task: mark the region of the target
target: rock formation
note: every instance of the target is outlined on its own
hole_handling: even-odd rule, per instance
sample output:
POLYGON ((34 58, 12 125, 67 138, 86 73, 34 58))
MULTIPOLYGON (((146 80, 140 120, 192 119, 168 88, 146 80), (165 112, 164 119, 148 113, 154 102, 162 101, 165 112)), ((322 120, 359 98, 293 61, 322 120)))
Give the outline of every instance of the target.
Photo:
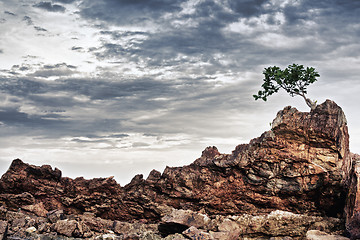
MULTIPOLYGON (((129 184, 122 187, 112 178, 100 178, 89 180, 81 178, 72 179, 61 176, 61 171, 46 165, 40 167, 26 164, 18 159, 13 161, 9 169, 0 179, 0 203, 7 212, 35 215, 48 225, 44 233, 56 232, 61 235, 71 237, 92 237, 106 228, 114 234, 122 234, 123 229, 129 229, 136 223, 141 228, 164 238, 171 236, 196 239, 193 235, 203 239, 242 239, 239 237, 281 237, 290 236, 296 239, 302 239, 308 230, 317 230, 341 234, 344 229, 342 221, 346 195, 350 195, 349 200, 354 208, 348 207, 347 218, 360 219, 356 214, 360 205, 357 192, 347 194, 347 188, 358 184, 357 172, 352 169, 352 157, 349 151, 349 138, 345 116, 341 108, 329 99, 309 112, 301 112, 288 106, 278 113, 272 124, 272 129, 246 144, 241 144, 230 154, 220 154, 216 147, 207 147, 200 157, 188 166, 171 168, 167 167, 163 173, 153 170, 146 180, 142 175, 135 176, 129 184), (85 215, 102 222, 88 225, 82 220, 85 215), (52 215, 60 210, 62 214, 52 215), (72 219, 68 216, 79 216, 72 219)), ((1 220, 8 221, 9 229, 13 232, 13 222, 2 216, 1 220)), ((35 228, 38 234, 40 224, 36 224, 35 228)))

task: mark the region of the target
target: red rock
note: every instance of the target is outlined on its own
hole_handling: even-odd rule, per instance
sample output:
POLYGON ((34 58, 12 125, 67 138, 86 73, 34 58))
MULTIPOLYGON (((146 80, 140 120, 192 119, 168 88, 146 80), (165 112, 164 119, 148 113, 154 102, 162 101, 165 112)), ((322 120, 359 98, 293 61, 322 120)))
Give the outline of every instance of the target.
POLYGON ((342 109, 332 101, 328 100, 310 112, 301 112, 288 106, 279 112, 273 122, 271 130, 245 144, 238 145, 231 154, 220 154, 216 147, 207 147, 198 160, 187 166, 173 168, 167 167, 163 173, 153 171, 145 181, 142 175, 136 175, 128 185, 121 187, 112 177, 87 180, 80 178, 73 179, 61 177, 61 172, 46 165, 39 167, 26 164, 19 160, 14 160, 9 169, 0 179, 0 203, 15 211, 22 206, 42 203, 47 211, 62 209, 67 214, 80 214, 91 211, 97 217, 114 220, 129 221, 140 219, 149 222, 159 221, 164 214, 162 205, 206 213, 210 216, 216 214, 225 215, 246 213, 251 214, 268 213, 277 209, 296 213, 335 216, 342 215, 345 199, 345 187, 350 186, 351 178, 349 173, 352 165, 349 150, 349 140, 346 120, 342 109), (19 198, 19 194, 27 194, 27 197, 19 198))
POLYGON ((347 194, 346 206, 345 207, 346 227, 347 231, 352 235, 352 239, 360 238, 360 155, 356 154, 351 154, 352 159, 353 163, 353 168, 349 175, 350 177, 349 190, 347 194))
POLYGON ((75 237, 81 237, 82 235, 82 230, 81 225, 77 222, 78 221, 65 219, 66 220, 59 220, 55 223, 54 224, 53 229, 58 233, 65 236, 70 237, 74 236, 75 237))

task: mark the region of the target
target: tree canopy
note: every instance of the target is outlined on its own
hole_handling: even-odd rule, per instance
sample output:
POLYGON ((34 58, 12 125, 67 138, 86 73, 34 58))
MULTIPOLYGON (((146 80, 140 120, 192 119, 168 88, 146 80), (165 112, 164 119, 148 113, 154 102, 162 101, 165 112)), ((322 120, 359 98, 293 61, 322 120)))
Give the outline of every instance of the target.
POLYGON ((293 96, 298 95, 304 98, 307 105, 312 109, 316 108, 316 103, 307 98, 306 98, 305 94, 307 94, 307 87, 311 84, 318 80, 316 78, 320 76, 318 72, 315 71, 315 68, 309 67, 304 68, 304 65, 293 64, 282 70, 276 66, 265 68, 263 72, 264 76, 263 82, 262 86, 263 90, 259 90, 257 95, 252 95, 256 100, 261 99, 267 102, 267 97, 277 92, 282 88, 293 97, 293 96))

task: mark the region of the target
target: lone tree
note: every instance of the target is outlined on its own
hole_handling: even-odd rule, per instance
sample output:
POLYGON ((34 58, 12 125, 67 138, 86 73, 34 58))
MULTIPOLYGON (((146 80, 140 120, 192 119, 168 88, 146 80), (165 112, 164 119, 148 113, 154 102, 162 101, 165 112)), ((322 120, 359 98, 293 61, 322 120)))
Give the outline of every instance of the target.
POLYGON ((306 67, 306 70, 303 65, 293 64, 282 70, 276 66, 265 68, 263 72, 265 76, 263 80, 264 82, 262 85, 263 90, 258 91, 258 94, 253 96, 256 100, 261 99, 265 101, 267 100, 267 97, 277 92, 281 88, 283 89, 292 96, 297 95, 303 97, 307 105, 313 110, 316 106, 316 102, 311 101, 309 98, 306 98, 305 94, 307 94, 307 86, 318 80, 315 78, 320 76, 313 67, 306 67))

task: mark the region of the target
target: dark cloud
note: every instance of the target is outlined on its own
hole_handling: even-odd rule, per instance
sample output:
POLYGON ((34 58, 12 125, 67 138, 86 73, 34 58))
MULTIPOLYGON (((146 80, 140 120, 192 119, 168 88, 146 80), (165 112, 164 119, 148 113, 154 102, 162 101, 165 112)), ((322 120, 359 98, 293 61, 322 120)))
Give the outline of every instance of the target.
POLYGON ((228 0, 228 3, 231 9, 238 13, 243 17, 246 17, 257 16, 263 12, 263 7, 262 5, 269 1, 263 0, 228 0))
POLYGON ((51 12, 65 12, 66 8, 62 6, 57 4, 53 4, 50 2, 39 2, 41 3, 34 4, 33 7, 35 7, 39 8, 44 9, 51 12))
POLYGON ((65 63, 60 63, 56 64, 53 65, 49 64, 43 66, 44 69, 55 69, 64 67, 65 68, 74 69, 78 68, 76 66, 67 64, 65 63))
POLYGON ((47 30, 43 28, 38 26, 34 26, 34 29, 39 32, 47 32, 47 30))
POLYGON ((65 4, 69 4, 74 2, 77 0, 54 0, 54 2, 57 2, 65 4))
MULTIPOLYGON (((49 115, 31 115, 24 112, 19 111, 19 109, 13 108, 1 108, 0 111, 0 122, 4 123, 5 125, 16 126, 20 125, 21 126, 26 126, 30 128, 36 129, 37 128, 45 128, 51 126, 55 126, 59 127, 63 122, 59 119, 55 120, 49 119, 49 115)), ((51 114, 51 118, 63 118, 60 116, 55 114, 51 114)))
POLYGON ((70 49, 74 51, 79 51, 83 50, 83 47, 78 47, 74 46, 70 49))
POLYGON ((31 17, 27 16, 24 16, 23 19, 23 21, 25 21, 27 25, 33 25, 33 21, 32 21, 31 17))
POLYGON ((0 50, 0 54, 3 54, 4 52, 1 48, 0 50))
POLYGON ((16 16, 16 14, 12 12, 8 11, 4 11, 5 14, 13 16, 16 16))
POLYGON ((180 4, 187 1, 183 0, 105 0, 94 1, 88 0, 82 1, 80 15, 90 20, 97 19, 116 24, 137 24, 148 20, 152 21, 161 16, 165 13, 170 13, 182 10, 181 9, 180 4))

